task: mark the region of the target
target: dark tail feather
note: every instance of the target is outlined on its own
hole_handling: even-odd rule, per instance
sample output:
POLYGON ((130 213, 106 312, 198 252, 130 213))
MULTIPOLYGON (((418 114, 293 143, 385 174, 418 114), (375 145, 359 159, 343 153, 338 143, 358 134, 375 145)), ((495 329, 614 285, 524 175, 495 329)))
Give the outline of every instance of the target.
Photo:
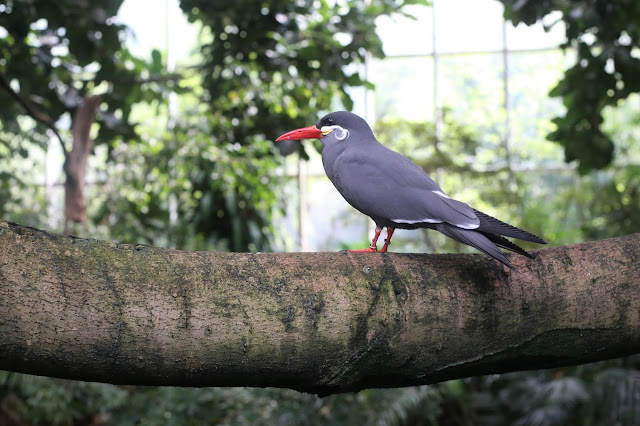
POLYGON ((522 255, 530 258, 534 258, 533 256, 523 249, 510 241, 496 234, 487 233, 483 233, 484 236, 500 247, 522 255))
MULTIPOLYGON (((485 233, 496 234, 541 244, 548 244, 542 238, 523 230, 503 222, 493 217, 474 209, 477 216, 480 220, 480 226, 475 230, 485 233)), ((503 247, 506 248, 511 250, 509 247, 503 247)), ((516 250, 512 250, 514 251, 519 252, 516 250)))
POLYGON ((506 265, 510 268, 514 268, 512 265, 502 252, 491 240, 481 233, 474 230, 470 230, 459 228, 444 223, 435 225, 436 230, 457 241, 471 246, 481 251, 506 265))

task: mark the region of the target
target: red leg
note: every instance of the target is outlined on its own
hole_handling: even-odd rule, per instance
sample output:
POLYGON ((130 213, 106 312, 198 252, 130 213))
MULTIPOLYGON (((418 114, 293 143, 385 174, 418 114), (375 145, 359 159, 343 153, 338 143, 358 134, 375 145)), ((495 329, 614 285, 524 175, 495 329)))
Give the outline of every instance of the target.
POLYGON ((391 239, 393 234, 395 230, 395 228, 393 228, 387 227, 387 236, 384 244, 380 251, 381 252, 387 252, 387 249, 390 244, 391 239))
POLYGON ((349 252, 376 252, 377 250, 377 241, 382 230, 382 227, 376 227, 375 232, 375 234, 371 244, 368 248, 364 249, 354 250, 349 250, 349 252))

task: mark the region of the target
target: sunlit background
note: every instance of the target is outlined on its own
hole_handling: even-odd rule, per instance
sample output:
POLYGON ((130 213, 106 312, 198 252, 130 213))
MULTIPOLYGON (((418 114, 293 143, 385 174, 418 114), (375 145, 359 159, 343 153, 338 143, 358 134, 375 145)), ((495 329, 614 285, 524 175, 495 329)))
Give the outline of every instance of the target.
MULTIPOLYGON (((367 119, 382 142, 418 161, 450 195, 521 227, 531 226, 555 246, 599 236, 598 228, 606 223, 601 217, 587 217, 581 212, 594 200, 580 193, 606 177, 597 174, 584 178, 575 173, 575 165, 565 162, 562 147, 546 139, 553 129, 552 118, 565 112, 560 98, 549 96, 549 91, 559 82, 565 69, 575 61, 572 49, 562 50, 559 46, 566 41, 563 22, 558 22, 560 13, 550 14, 534 25, 514 25, 503 18, 503 4, 493 0, 434 1, 432 7, 414 5, 404 8, 413 18, 398 15, 378 17, 376 24, 386 58, 380 59, 368 55, 365 63, 353 66, 375 85, 373 89, 350 88, 354 111, 367 119), (456 164, 430 163, 434 145, 445 146, 451 141, 450 153, 456 164), (464 136, 472 141, 464 147, 455 141, 464 136), (423 127, 408 129, 407 123, 424 123, 423 127), (542 211, 547 216, 543 225, 538 217, 542 211)), ((319 152, 311 141, 304 141, 306 159, 293 152, 274 173, 284 177, 286 183, 278 188, 276 208, 272 215, 272 251, 328 251, 366 245, 372 234, 373 223, 346 204, 324 175, 319 152)), ((118 20, 131 28, 125 43, 137 57, 149 57, 153 48, 166 52, 166 68, 170 71, 197 63, 201 24, 188 22, 175 0, 160 1, 153 9, 144 0, 126 0, 118 12, 118 20)), ((46 222, 50 230, 62 229, 64 200, 62 165, 64 160, 59 145, 51 142, 46 152, 34 147, 29 158, 35 162, 28 181, 45 188, 46 222)), ((398 231, 394 238, 393 251, 471 250, 430 231, 398 231)), ((170 116, 180 114, 180 100, 173 95, 164 116, 157 116, 146 106, 134 105, 134 117, 142 122, 137 129, 146 129, 142 135, 152 146, 158 135, 158 127, 166 126, 170 116)), ((98 145, 89 160, 87 192, 100 191, 114 171, 106 169, 108 146, 98 145)), ((607 115, 606 127, 622 136, 623 130, 616 127, 613 120, 626 120, 638 99, 634 97, 607 115)), ((93 236, 122 239, 104 227, 94 223, 93 236)), ((179 220, 176 199, 169 196, 170 226, 179 220)), ((155 237, 153 243, 176 248, 176 241, 155 237)), ((223 250, 226 244, 212 241, 213 246, 223 250)), ((62 118, 61 127, 69 126, 68 118, 62 118)), ((344 108, 341 102, 335 101, 335 110, 344 108)), ((318 111, 318 118, 328 111, 318 111)), ((299 126, 313 124, 300 121, 299 126)))
MULTIPOLYGON (((549 31, 543 28, 559 19, 553 13, 534 25, 515 26, 503 19, 503 6, 495 0, 450 0, 433 2, 433 7, 410 6, 405 9, 413 18, 398 15, 379 17, 376 22, 386 58, 382 59, 368 57, 367 62, 356 66, 376 87, 372 89, 351 88, 355 111, 373 126, 382 142, 425 164, 430 174, 451 195, 519 226, 534 223, 540 211, 554 219, 536 229, 554 246, 583 240, 583 233, 566 228, 565 223, 598 219, 584 217, 580 212, 589 200, 568 196, 568 192, 581 191, 580 186, 587 184, 575 171, 574 165, 565 163, 562 147, 547 140, 547 134, 554 129, 551 119, 565 110, 560 99, 548 96, 574 58, 571 49, 564 51, 558 47, 566 41, 563 22, 556 23, 549 31), (475 145, 471 151, 454 153, 459 163, 453 171, 443 167, 429 167, 430 147, 436 138, 446 144, 448 138, 456 138, 467 132, 475 145), (428 130, 409 133, 397 121, 423 123, 428 130)), ((275 211, 273 249, 279 251, 327 251, 365 246, 372 235, 373 223, 353 209, 343 200, 324 175, 319 152, 306 140, 308 160, 294 154, 287 156, 279 173, 288 180, 278 195, 285 212, 275 211)), ((126 0, 119 11, 118 18, 132 29, 127 44, 136 55, 146 58, 154 48, 167 52, 167 69, 195 63, 200 25, 189 23, 175 0, 167 0, 150 9, 144 0, 126 0)), ((34 181, 43 183, 47 188, 48 224, 52 229, 60 229, 63 220, 62 155, 55 143, 47 152, 46 170, 36 167, 34 181)), ((393 251, 471 250, 432 232, 399 230, 394 237, 393 251)), ((98 146, 89 169, 90 178, 101 185, 103 177, 99 173, 106 158, 106 147, 98 146)), ((632 108, 627 106, 611 114, 619 117, 632 108)), ((335 102, 335 109, 343 108, 340 102, 335 102)), ((142 106, 141 117, 149 114, 142 106)), ((175 246, 170 241, 156 244, 175 246)), ((179 107, 173 98, 173 112, 179 107)), ((300 127, 313 123, 299 122, 300 127)), ((329 111, 318 111, 318 117, 329 111)))
MULTIPOLYGON (((515 26, 504 18, 503 2, 492 0, 432 0, 430 6, 411 5, 402 9, 413 18, 396 14, 375 19, 385 58, 368 53, 344 67, 372 84, 369 88, 353 83, 347 100, 324 78, 316 87, 298 78, 295 66, 265 76, 243 63, 243 56, 231 51, 220 63, 203 64, 208 54, 200 48, 215 39, 194 6, 190 23, 177 0, 124 0, 116 19, 129 27, 124 42, 134 56, 159 65, 164 73, 184 73, 184 81, 167 89, 138 93, 147 100, 132 105, 129 120, 136 123, 137 136, 116 137, 122 129, 115 124, 111 140, 100 140, 96 122, 91 130, 96 142, 86 170, 87 222, 65 224, 64 157, 58 138, 49 131, 39 138, 34 121, 22 116, 16 122, 25 135, 19 136, 12 123, 0 123, 0 218, 79 236, 192 250, 229 251, 333 251, 368 246, 374 224, 343 201, 323 172, 318 141, 278 145, 272 140, 285 131, 310 125, 331 109, 351 108, 370 123, 380 141, 421 165, 448 194, 494 216, 544 237, 553 246, 640 232, 640 127, 638 98, 635 93, 608 103, 601 114, 602 130, 616 143, 612 162, 593 167, 565 159, 565 147, 550 137, 559 129, 554 119, 567 113, 566 98, 549 94, 576 62, 576 46, 559 47, 568 41, 562 14, 554 11, 535 24, 515 26), (225 84, 241 76, 256 85, 245 89, 225 84), (313 91, 312 101, 328 107, 298 104, 313 91), (283 119, 275 123, 254 122, 255 117, 283 119), (231 64, 218 75, 216 66, 228 59, 231 64)), ((372 390, 323 398, 282 390, 137 388, 69 382, 0 372, 0 421, 18 418, 12 424, 133 424, 207 424, 610 424, 621 419, 617 402, 637 397, 637 359, 631 358, 575 368, 457 380, 438 385, 394 390, 372 390)), ((475 252, 435 232, 399 230, 390 251, 407 252, 475 252)), ((65 138, 70 138, 71 113, 64 113, 55 124, 65 138)), ((121 106, 99 118, 117 123, 126 108, 121 106)), ((332 35, 344 48, 353 37, 345 32, 332 35)), ((323 14, 333 13, 333 3, 316 2, 323 14)), ((32 31, 47 29, 46 19, 31 24, 32 31)), ((231 21, 223 30, 231 38, 238 30, 231 21)), ((0 41, 9 39, 0 20, 0 41)), ((636 65, 640 55, 635 47, 630 62, 636 65)), ((338 0, 335 13, 346 14, 338 0)), ((571 139, 581 151, 582 138, 571 139)), ((610 62, 605 74, 616 75, 610 62)), ((619 45, 629 43, 623 31, 619 45)), ((0 70, 9 62, 0 57, 0 70)), ((640 419, 637 407, 631 420, 640 419)), ((268 13, 267 2, 260 13, 268 13)))
MULTIPOLYGON (((433 7, 409 6, 406 10, 414 19, 398 15, 379 17, 376 23, 386 57, 382 59, 369 59, 361 71, 375 84, 375 90, 355 89, 351 92, 355 102, 354 112, 362 116, 372 125, 395 119, 433 123, 442 138, 444 116, 478 134, 480 154, 466 159, 476 169, 492 173, 505 165, 519 173, 561 173, 572 168, 564 163, 561 147, 544 140, 551 127, 550 119, 563 108, 559 99, 550 99, 547 94, 562 75, 567 59, 558 46, 566 41, 562 22, 546 32, 541 22, 533 26, 514 26, 503 19, 503 5, 493 0, 434 1, 433 7), (504 155, 497 159, 493 153, 498 148, 504 148, 504 155)), ((351 208, 340 196, 325 176, 319 153, 310 148, 311 159, 307 161, 295 155, 288 156, 284 171, 290 179, 285 191, 287 203, 286 215, 279 217, 277 229, 281 234, 275 249, 290 251, 325 251, 365 244, 373 229, 372 222, 351 208)), ((180 12, 177 1, 168 1, 150 12, 144 0, 126 0, 119 14, 120 19, 133 29, 134 36, 130 41, 132 49, 143 57, 153 48, 165 48, 171 61, 188 61, 197 41, 197 26, 189 24, 180 12), (138 19, 143 14, 149 19, 138 19)), ((401 230, 397 230, 393 249, 397 251, 423 251, 434 247, 428 240, 442 237, 401 230)), ((457 182, 447 182, 442 168, 431 171, 446 190, 467 202, 473 202, 491 211, 496 208, 482 204, 481 187, 470 189, 457 182)), ((417 138, 402 147, 415 158, 428 154, 424 147, 431 142, 417 138)), ((507 216, 517 223, 518 206, 511 206, 507 216)), ((392 138, 383 142, 392 145, 399 143, 392 138)), ((546 19, 550 22, 559 18, 550 14, 546 19)))

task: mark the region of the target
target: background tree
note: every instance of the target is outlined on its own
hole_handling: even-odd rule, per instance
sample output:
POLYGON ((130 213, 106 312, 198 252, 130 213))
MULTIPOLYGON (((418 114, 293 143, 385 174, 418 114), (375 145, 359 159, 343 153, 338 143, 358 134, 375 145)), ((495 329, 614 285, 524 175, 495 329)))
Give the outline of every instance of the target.
POLYGON ((615 142, 603 127, 603 110, 608 106, 617 106, 630 95, 640 92, 640 61, 634 51, 640 40, 640 5, 632 0, 612 2, 604 0, 589 0, 570 2, 559 0, 538 1, 534 0, 500 0, 505 6, 505 17, 515 24, 522 23, 531 25, 553 12, 560 12, 562 16, 547 27, 560 23, 565 24, 567 41, 562 47, 576 52, 576 63, 566 70, 564 77, 549 95, 562 97, 566 108, 565 114, 554 119, 557 129, 549 134, 549 139, 557 142, 564 147, 566 162, 577 161, 579 171, 584 174, 591 170, 604 168, 612 162, 615 154, 615 142))
POLYGON ((114 23, 113 17, 121 4, 121 0, 102 2, 98 5, 68 1, 58 2, 11 0, 0 5, 0 19, 3 35, 0 39, 0 102, 3 106, 0 116, 0 142, 9 153, 18 153, 26 156, 32 143, 45 148, 52 136, 61 144, 65 160, 65 231, 69 221, 86 224, 87 220, 84 188, 87 159, 93 148, 92 125, 98 123, 98 131, 95 137, 98 143, 111 145, 117 140, 127 140, 135 136, 134 125, 129 119, 133 103, 152 100, 162 94, 162 87, 154 82, 164 78, 159 53, 154 51, 151 63, 134 58, 122 44, 124 27, 114 23), (66 121, 70 134, 59 128, 66 121))

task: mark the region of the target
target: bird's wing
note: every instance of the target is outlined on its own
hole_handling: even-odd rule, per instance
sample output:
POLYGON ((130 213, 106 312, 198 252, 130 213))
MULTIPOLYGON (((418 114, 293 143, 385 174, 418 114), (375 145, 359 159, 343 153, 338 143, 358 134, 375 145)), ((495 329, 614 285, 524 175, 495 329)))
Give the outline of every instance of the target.
POLYGON ((346 151, 336 159, 331 178, 335 186, 347 201, 358 210, 372 217, 385 219, 401 224, 447 223, 465 229, 476 229, 480 222, 473 209, 464 203, 449 198, 442 190, 422 169, 400 154, 382 147, 368 152, 354 152, 346 151))
MULTIPOLYGON (((447 224, 436 224, 436 230, 457 241, 471 246, 498 260, 510 268, 514 268, 503 252, 497 247, 495 242, 488 238, 488 235, 472 230, 463 229, 447 224)), ((507 240, 503 240, 510 244, 512 244, 507 240)))
POLYGON ((480 225, 478 230, 485 233, 490 233, 497 234, 519 239, 521 240, 533 242, 541 244, 547 244, 545 240, 535 235, 506 223, 499 220, 480 211, 476 210, 474 211, 480 220, 480 225))

